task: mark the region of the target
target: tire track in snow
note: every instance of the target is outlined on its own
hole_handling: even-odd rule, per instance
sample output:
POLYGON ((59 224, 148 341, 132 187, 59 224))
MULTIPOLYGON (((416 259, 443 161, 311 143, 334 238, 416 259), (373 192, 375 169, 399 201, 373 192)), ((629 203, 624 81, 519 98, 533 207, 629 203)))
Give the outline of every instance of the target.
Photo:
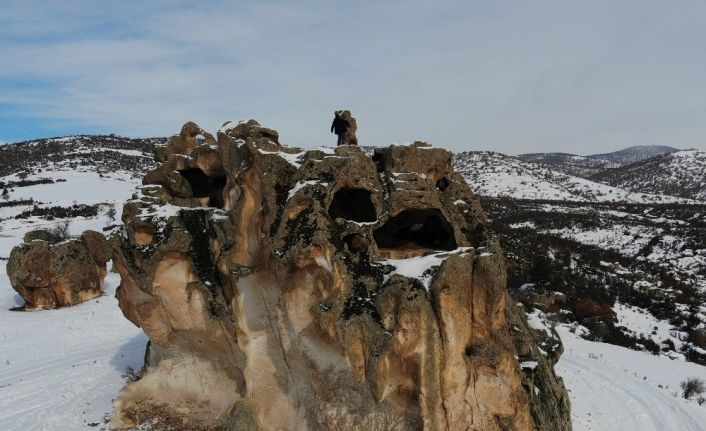
POLYGON ((567 327, 559 326, 558 330, 564 343, 565 350, 556 368, 557 373, 563 377, 566 387, 569 391, 572 405, 572 419, 574 431, 623 431, 628 430, 651 431, 706 431, 706 406, 700 406, 694 401, 687 401, 680 397, 679 383, 689 377, 696 377, 706 380, 706 368, 696 364, 673 360, 608 344, 584 340, 569 332, 567 327))

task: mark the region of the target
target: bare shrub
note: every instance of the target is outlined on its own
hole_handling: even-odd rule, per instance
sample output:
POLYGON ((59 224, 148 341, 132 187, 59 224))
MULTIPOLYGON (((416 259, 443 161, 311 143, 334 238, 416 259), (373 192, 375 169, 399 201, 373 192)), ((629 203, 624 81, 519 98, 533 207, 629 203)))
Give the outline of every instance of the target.
POLYGON ((51 233, 64 240, 68 239, 70 236, 70 220, 63 220, 56 223, 50 230, 51 233))
POLYGON ((116 209, 114 205, 111 205, 106 213, 106 214, 110 219, 111 221, 115 221, 116 213, 116 209))
POLYGON ((681 383, 680 386, 682 390, 682 394, 685 399, 692 399, 696 395, 700 395, 706 391, 706 383, 702 380, 698 378, 689 378, 681 383))

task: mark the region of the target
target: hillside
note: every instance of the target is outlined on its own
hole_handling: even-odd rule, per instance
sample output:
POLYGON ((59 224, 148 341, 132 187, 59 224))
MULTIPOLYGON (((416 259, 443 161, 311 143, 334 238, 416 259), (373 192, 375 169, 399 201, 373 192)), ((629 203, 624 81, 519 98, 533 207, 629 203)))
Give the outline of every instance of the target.
POLYGON ((607 153, 590 155, 586 157, 596 160, 604 160, 620 164, 622 165, 634 163, 654 157, 675 152, 680 150, 675 148, 666 146, 633 146, 618 151, 607 153))
POLYGON ((607 170, 593 175, 591 180, 639 193, 652 193, 663 194, 698 200, 706 200, 706 151, 694 150, 685 150, 659 156, 624 166, 607 170))
POLYGON ((49 227, 62 219, 67 219, 78 228, 96 217, 114 216, 121 210, 115 206, 131 195, 134 188, 141 184, 141 177, 147 169, 154 166, 153 149, 162 139, 134 139, 111 136, 71 136, 69 137, 44 139, 0 146, 0 159, 4 161, 0 168, 0 244, 8 247, 0 247, 0 259, 8 257, 11 246, 5 243, 5 238, 20 238, 25 231, 41 227, 49 227))
POLYGON ((595 154, 583 156, 574 154, 557 152, 521 154, 515 157, 523 161, 537 163, 566 174, 586 178, 601 173, 607 169, 616 168, 657 156, 677 151, 675 148, 663 146, 634 146, 617 151, 601 154, 595 154))
POLYGON ((518 158, 499 153, 482 151, 458 152, 454 157, 454 164, 457 170, 462 173, 475 192, 483 196, 541 200, 599 202, 665 203, 689 203, 688 199, 657 194, 652 194, 646 191, 636 192, 603 184, 563 173, 539 164, 523 161, 518 158))
POLYGON ((583 156, 567 153, 561 153, 554 152, 550 153, 531 153, 518 155, 516 158, 525 162, 540 164, 551 169, 570 175, 585 178, 608 169, 621 166, 619 163, 587 156, 583 156))
POLYGON ((10 285, 5 271, 8 256, 13 247, 22 242, 23 235, 28 231, 41 228, 49 229, 64 221, 69 221, 69 234, 76 235, 87 229, 103 231, 119 223, 122 204, 141 183, 141 175, 153 164, 152 149, 159 139, 142 140, 105 136, 75 136, 40 140, 0 146, 1 171, 0 180, 9 192, 0 201, 0 324, 3 348, 0 357, 0 430, 60 430, 107 429, 105 418, 112 408, 112 401, 132 369, 142 367, 146 339, 140 330, 123 318, 114 295, 120 279, 115 273, 107 273, 102 297, 73 307, 41 312, 23 312, 11 311, 23 302, 10 285))

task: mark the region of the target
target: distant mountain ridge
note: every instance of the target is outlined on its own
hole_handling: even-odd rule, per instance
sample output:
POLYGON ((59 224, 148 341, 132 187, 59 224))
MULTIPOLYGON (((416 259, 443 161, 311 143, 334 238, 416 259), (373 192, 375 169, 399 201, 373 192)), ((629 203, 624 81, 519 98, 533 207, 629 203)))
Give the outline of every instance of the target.
POLYGON ((516 157, 494 152, 482 151, 470 151, 455 154, 453 161, 456 170, 463 175, 476 194, 489 197, 505 197, 515 199, 584 202, 675 203, 694 203, 688 199, 652 192, 631 190, 605 184, 565 173, 551 166, 524 161, 516 157))
POLYGON ((586 156, 591 159, 606 160, 622 164, 626 164, 633 163, 654 157, 679 151, 679 149, 667 146, 659 146, 654 145, 650 146, 634 146, 613 152, 586 156))
POLYGON ((608 153, 594 154, 584 156, 568 153, 556 152, 534 153, 521 154, 515 157, 524 161, 542 164, 564 173, 580 177, 589 178, 607 169, 617 168, 627 164, 638 162, 649 158, 678 151, 676 148, 665 146, 634 146, 608 153))

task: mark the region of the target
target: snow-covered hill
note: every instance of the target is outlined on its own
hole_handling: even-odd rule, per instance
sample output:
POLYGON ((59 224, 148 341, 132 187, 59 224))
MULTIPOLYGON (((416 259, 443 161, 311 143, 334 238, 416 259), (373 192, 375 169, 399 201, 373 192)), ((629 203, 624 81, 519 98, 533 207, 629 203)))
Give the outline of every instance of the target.
POLYGON ((699 200, 706 200, 706 151, 694 150, 684 150, 652 158, 636 163, 608 170, 594 175, 592 179, 596 181, 635 192, 642 193, 646 192, 670 195, 699 200))
POLYGON ((116 208, 119 219, 122 204, 141 183, 141 176, 152 164, 151 141, 109 137, 69 137, 0 146, 1 173, 0 181, 9 191, 0 203, 0 429, 10 431, 108 429, 103 419, 112 409, 112 400, 124 384, 123 376, 129 368, 138 369, 142 366, 146 341, 143 332, 125 320, 113 295, 120 280, 118 274, 108 273, 104 288, 105 296, 70 308, 37 312, 19 312, 10 310, 23 302, 11 287, 5 269, 10 250, 20 243, 25 232, 39 228, 50 228, 63 220, 70 220, 70 234, 77 235, 87 229, 101 231, 119 222, 113 219, 111 208, 116 208))
POLYGON ((613 152, 600 154, 595 154, 587 156, 589 158, 599 160, 605 160, 623 165, 629 164, 637 162, 661 155, 678 151, 678 149, 672 147, 652 145, 653 146, 634 146, 613 152))
POLYGON ((506 197, 521 199, 569 201, 604 202, 661 203, 690 203, 688 199, 644 192, 638 193, 562 173, 538 164, 523 161, 517 158, 494 152, 478 151, 457 153, 454 157, 454 165, 457 171, 462 173, 473 190, 481 196, 506 197))
POLYGON ((657 156, 677 151, 675 148, 664 146, 635 146, 608 153, 587 155, 583 156, 574 154, 557 152, 520 154, 516 157, 523 161, 536 163, 544 165, 554 170, 578 177, 587 178, 611 168, 616 168, 657 156))
POLYGON ((620 163, 588 156, 583 156, 574 154, 553 152, 554 153, 531 153, 518 155, 517 158, 525 162, 532 162, 569 175, 585 178, 605 170, 605 169, 619 167, 620 163))

